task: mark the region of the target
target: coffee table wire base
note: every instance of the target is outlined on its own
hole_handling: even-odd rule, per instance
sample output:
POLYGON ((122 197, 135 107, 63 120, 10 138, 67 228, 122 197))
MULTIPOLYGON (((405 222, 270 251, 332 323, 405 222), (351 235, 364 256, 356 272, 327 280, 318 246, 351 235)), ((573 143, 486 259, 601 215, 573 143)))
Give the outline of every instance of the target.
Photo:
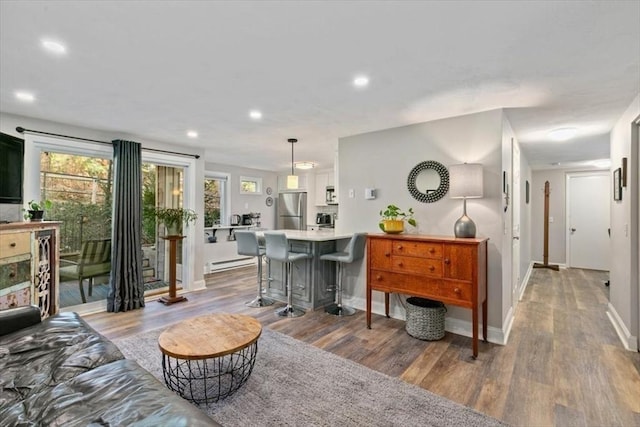
POLYGON ((185 399, 197 404, 203 403, 216 402, 231 395, 245 383, 251 374, 255 362, 257 351, 257 341, 252 344, 234 353, 220 357, 208 359, 194 360, 177 359, 163 354, 162 364, 164 380, 167 387, 185 399))

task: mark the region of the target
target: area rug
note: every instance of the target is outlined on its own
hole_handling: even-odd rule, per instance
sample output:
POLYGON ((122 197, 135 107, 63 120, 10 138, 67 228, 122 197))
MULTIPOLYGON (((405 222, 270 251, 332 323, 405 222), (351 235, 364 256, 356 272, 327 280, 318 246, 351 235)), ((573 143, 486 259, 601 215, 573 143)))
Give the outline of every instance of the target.
MULTIPOLYGON (((256 364, 247 383, 232 396, 219 402, 200 407, 216 421, 225 426, 463 426, 505 426, 502 422, 400 380, 380 373, 272 330, 265 328, 259 340, 256 364)), ((157 329, 149 332, 114 341, 126 357, 135 360, 162 382, 161 357, 156 340, 163 329, 157 329)))

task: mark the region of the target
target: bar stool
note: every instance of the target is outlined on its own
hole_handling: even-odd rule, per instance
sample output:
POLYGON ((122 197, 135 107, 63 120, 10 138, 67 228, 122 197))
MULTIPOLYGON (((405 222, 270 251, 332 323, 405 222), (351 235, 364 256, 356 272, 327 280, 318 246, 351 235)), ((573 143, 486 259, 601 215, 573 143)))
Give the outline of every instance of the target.
POLYGON ((336 302, 326 307, 325 312, 333 315, 342 316, 349 316, 355 314, 355 309, 342 305, 343 277, 343 265, 361 259, 364 255, 364 250, 366 239, 366 233, 355 233, 352 237, 347 246, 345 252, 337 252, 321 255, 319 259, 326 261, 333 261, 337 263, 337 273, 336 302))
POLYGON ((293 307, 292 295, 293 281, 293 275, 292 273, 293 263, 302 259, 311 258, 312 254, 308 253, 293 252, 289 251, 289 242, 284 232, 264 232, 266 243, 266 255, 268 259, 282 262, 285 266, 285 286, 287 290, 287 305, 283 308, 276 311, 276 315, 284 317, 298 317, 306 314, 303 310, 293 307))
POLYGON ((239 255, 254 256, 258 257, 258 273, 257 283, 258 287, 257 292, 257 296, 251 301, 246 303, 247 306, 257 308, 272 305, 274 301, 262 296, 263 289, 262 284, 262 258, 265 254, 265 247, 261 245, 255 232, 247 230, 235 230, 235 236, 237 243, 237 252, 239 255))

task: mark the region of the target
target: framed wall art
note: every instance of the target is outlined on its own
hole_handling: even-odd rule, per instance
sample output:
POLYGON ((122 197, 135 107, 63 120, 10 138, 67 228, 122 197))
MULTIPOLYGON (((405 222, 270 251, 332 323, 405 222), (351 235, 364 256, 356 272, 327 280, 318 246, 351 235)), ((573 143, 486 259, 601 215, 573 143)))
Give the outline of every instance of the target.
POLYGON ((621 168, 618 168, 613 171, 613 197, 614 201, 621 201, 622 199, 622 172, 621 168))

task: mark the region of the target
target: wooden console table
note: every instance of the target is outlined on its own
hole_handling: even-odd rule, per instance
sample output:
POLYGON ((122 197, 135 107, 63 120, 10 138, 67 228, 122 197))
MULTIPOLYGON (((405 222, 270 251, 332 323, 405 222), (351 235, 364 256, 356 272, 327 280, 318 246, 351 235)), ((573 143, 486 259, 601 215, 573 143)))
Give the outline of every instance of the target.
POLYGON ((418 235, 407 235, 369 234, 367 238, 367 296, 366 315, 367 327, 371 329, 371 303, 373 290, 385 292, 385 314, 389 318, 389 293, 394 292, 437 300, 444 303, 472 309, 473 359, 478 356, 478 310, 482 305, 482 316, 483 338, 486 342, 487 332, 487 238, 461 238, 418 235))
POLYGON ((170 244, 169 275, 169 296, 162 296, 158 301, 166 305, 186 301, 186 297, 176 295, 176 273, 177 251, 177 242, 182 240, 186 236, 174 235, 162 237, 164 240, 168 240, 170 244))

